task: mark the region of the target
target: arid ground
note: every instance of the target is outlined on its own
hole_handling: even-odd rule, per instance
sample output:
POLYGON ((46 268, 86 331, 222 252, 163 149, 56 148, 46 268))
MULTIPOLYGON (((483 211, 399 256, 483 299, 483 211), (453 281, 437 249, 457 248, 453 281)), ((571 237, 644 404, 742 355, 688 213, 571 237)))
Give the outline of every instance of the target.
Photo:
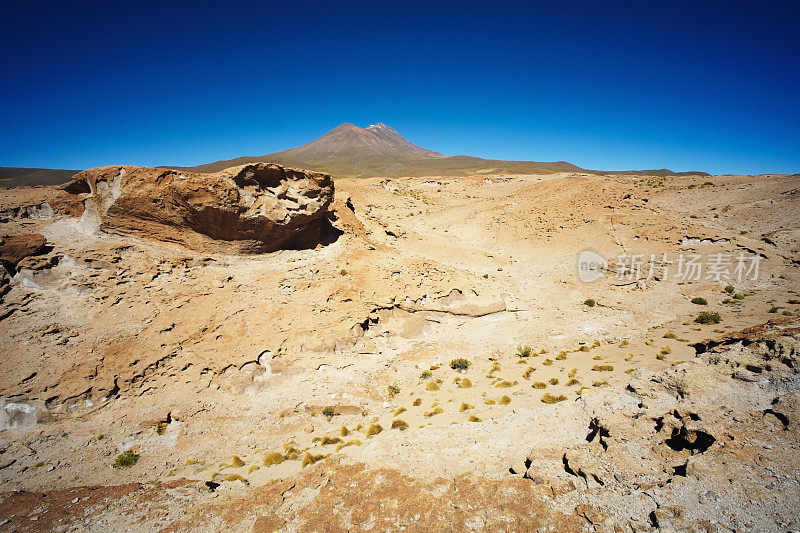
MULTIPOLYGON (((130 167, 125 173, 180 193, 149 197, 119 182, 118 169, 83 185, 0 190, 3 274, 0 309, 0 423, 0 531, 346 531, 350 530, 471 531, 793 531, 800 527, 800 176, 604 176, 580 173, 498 176, 337 179, 305 176, 297 194, 281 185, 270 214, 280 205, 279 227, 296 222, 303 239, 282 235, 275 251, 266 242, 279 230, 245 241, 227 232, 228 223, 198 179, 130 167), (608 271, 595 282, 580 281, 579 256, 587 249, 608 260, 608 271), (680 256, 700 256, 700 275, 688 275, 680 256), (625 265, 625 257, 641 259, 641 265, 625 265)), ((218 183, 259 207, 263 188, 231 172, 218 183)), ((238 218, 243 233, 259 233, 238 218)))

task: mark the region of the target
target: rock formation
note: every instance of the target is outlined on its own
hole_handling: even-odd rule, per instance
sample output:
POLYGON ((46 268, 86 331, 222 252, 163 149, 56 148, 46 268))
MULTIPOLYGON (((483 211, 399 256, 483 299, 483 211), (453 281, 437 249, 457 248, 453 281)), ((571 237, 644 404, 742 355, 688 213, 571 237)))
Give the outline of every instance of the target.
POLYGON ((23 259, 29 256, 35 255, 44 249, 46 242, 45 238, 39 234, 18 234, 15 235, 0 237, 0 262, 11 275, 15 274, 17 266, 23 259))
POLYGON ((264 253, 282 249, 295 249, 312 247, 330 237, 331 228, 328 219, 328 208, 333 199, 334 187, 330 175, 287 168, 276 165, 257 163, 232 168, 213 174, 195 174, 163 169, 129 166, 114 166, 91 169, 77 174, 72 182, 64 186, 63 190, 82 199, 84 206, 80 224, 88 231, 100 230, 181 244, 202 251, 237 253, 264 253))

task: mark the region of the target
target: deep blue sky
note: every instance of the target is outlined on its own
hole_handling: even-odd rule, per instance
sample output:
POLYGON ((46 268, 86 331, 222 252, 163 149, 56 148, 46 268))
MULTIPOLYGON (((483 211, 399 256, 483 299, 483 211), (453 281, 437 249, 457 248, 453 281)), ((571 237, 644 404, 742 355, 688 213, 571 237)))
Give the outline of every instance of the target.
POLYGON ((132 1, 114 9, 109 2, 17 2, 5 4, 0 29, 0 166, 79 168, 119 163, 191 165, 244 155, 258 155, 302 144, 345 121, 362 126, 385 122, 416 144, 445 153, 520 160, 564 160, 592 169, 667 168, 725 173, 800 172, 800 9, 797 2, 548 2, 543 4, 490 2, 336 2, 240 4, 234 1, 181 3, 132 1))

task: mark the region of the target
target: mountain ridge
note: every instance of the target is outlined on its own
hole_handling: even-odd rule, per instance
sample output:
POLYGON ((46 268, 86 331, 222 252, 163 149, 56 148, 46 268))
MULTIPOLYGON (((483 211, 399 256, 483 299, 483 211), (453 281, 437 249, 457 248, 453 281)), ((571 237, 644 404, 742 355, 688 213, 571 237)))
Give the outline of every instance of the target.
POLYGON ((393 177, 435 175, 449 176, 483 174, 520 173, 543 173, 585 171, 582 168, 564 161, 546 162, 496 160, 464 155, 448 156, 413 144, 388 125, 379 122, 363 129, 351 123, 343 123, 321 136, 301 146, 259 156, 246 156, 190 167, 169 167, 198 172, 215 172, 231 166, 262 161, 326 172, 338 177, 358 177, 381 176, 393 177))

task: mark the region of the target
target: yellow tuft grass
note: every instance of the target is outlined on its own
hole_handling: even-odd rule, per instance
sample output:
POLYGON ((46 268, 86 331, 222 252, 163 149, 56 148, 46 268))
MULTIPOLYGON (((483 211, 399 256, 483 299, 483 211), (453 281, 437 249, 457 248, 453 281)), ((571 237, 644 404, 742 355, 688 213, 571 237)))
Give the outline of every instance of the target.
POLYGON ((402 431, 406 430, 409 426, 408 423, 401 419, 394 419, 391 425, 391 429, 397 429, 402 431))
POLYGON ((286 457, 278 452, 271 452, 265 455, 262 462, 263 466, 270 466, 279 464, 283 462, 287 457, 286 457))
POLYGON ((560 395, 554 396, 549 393, 545 393, 542 397, 541 400, 543 403, 552 404, 567 400, 566 396, 560 395))

